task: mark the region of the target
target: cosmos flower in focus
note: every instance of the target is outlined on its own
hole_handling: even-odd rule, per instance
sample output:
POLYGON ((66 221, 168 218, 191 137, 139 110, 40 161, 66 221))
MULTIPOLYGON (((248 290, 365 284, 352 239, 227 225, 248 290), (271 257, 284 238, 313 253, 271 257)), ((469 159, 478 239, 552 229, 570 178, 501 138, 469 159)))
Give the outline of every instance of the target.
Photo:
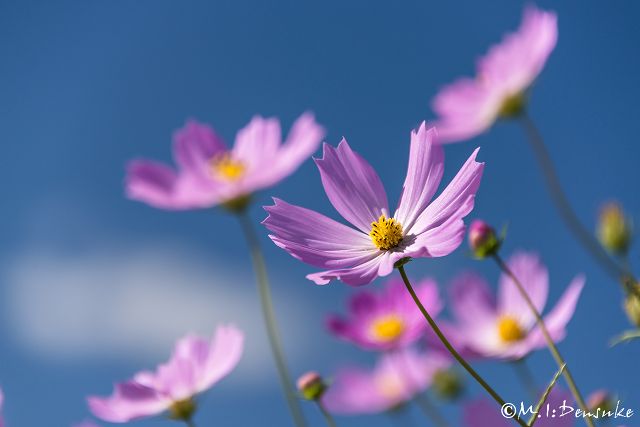
POLYGON ((444 163, 442 147, 436 142, 436 131, 423 122, 418 131, 412 131, 408 169, 399 203, 395 213, 391 217, 385 190, 375 170, 343 140, 336 149, 325 143, 323 157, 316 160, 326 194, 336 210, 356 228, 349 227, 316 212, 275 199, 275 204, 264 208, 270 215, 262 222, 272 233, 270 237, 274 243, 305 263, 329 270, 307 275, 309 279, 320 285, 329 283, 334 278, 350 285, 366 285, 379 276, 385 276, 391 273, 396 262, 406 258, 446 256, 457 248, 463 240, 465 228, 463 219, 473 208, 475 195, 480 183, 484 164, 475 161, 478 150, 475 150, 454 178, 438 197, 432 200, 442 178, 444 163))
POLYGON ((145 371, 136 374, 133 379, 116 385, 113 395, 106 397, 93 396, 88 398, 89 407, 94 416, 105 421, 114 422, 127 422, 146 417, 167 413, 170 418, 178 420, 190 420, 196 409, 196 396, 210 388, 233 370, 242 355, 243 349, 243 333, 232 326, 219 326, 210 341, 202 338, 190 335, 178 341, 171 358, 167 363, 159 366, 155 372, 145 371))
POLYGON ((126 181, 126 190, 128 197, 161 209, 180 210, 206 208, 222 204, 232 207, 237 206, 242 207, 254 192, 272 186, 292 173, 317 149, 324 135, 324 129, 316 123, 312 114, 304 113, 293 125, 283 144, 279 120, 272 118, 254 117, 247 126, 238 132, 233 148, 228 148, 223 141, 209 126, 191 120, 174 134, 174 159, 178 169, 150 160, 136 160, 129 163, 126 181))
MULTIPOLYGON (((536 324, 535 317, 509 277, 505 273, 500 277, 496 299, 483 279, 473 274, 465 274, 454 281, 452 288, 451 307, 457 323, 447 330, 458 342, 462 342, 472 352, 483 357, 509 359, 520 359, 532 351, 547 346, 544 337, 536 324)), ((542 313, 547 301, 549 287, 547 270, 541 263, 537 256, 529 253, 516 253, 506 263, 520 281, 533 302, 538 312, 542 313)), ((562 340, 566 334, 566 326, 572 317, 585 281, 584 276, 580 275, 574 278, 552 310, 543 318, 554 343, 562 340)))
POLYGON ((548 57, 555 47, 557 40, 557 18, 555 13, 544 11, 530 6, 525 9, 521 26, 516 32, 506 35, 501 43, 492 47, 485 56, 480 59, 477 65, 477 74, 475 78, 462 78, 443 88, 433 100, 432 107, 438 117, 436 124, 443 143, 457 142, 471 138, 489 129, 499 117, 512 117, 520 113, 526 101, 527 92, 543 69, 548 57))
MULTIPOLYGON (((463 427, 506 427, 515 425, 512 420, 503 416, 500 410, 496 410, 495 403, 487 398, 481 398, 468 402, 463 409, 463 427)), ((575 408, 576 406, 570 394, 564 390, 560 389, 556 386, 549 395, 546 404, 541 408, 540 417, 535 421, 535 426, 540 427, 570 427, 576 424, 576 416, 572 413, 561 417, 554 415, 554 409, 557 413, 560 407, 564 404, 575 408)), ((535 408, 535 403, 530 403, 524 406, 530 405, 535 408)))
POLYGON ((343 368, 335 376, 333 382, 323 396, 322 401, 326 408, 333 413, 354 415, 379 413, 396 408, 410 401, 413 397, 429 388, 436 372, 447 369, 452 363, 450 359, 441 353, 420 353, 410 348, 384 354, 372 370, 354 367, 343 368))
MULTIPOLYGON (((429 328, 420 312, 400 279, 390 279, 384 286, 381 292, 360 291, 351 297, 349 304, 349 314, 347 319, 336 315, 330 316, 328 320, 328 328, 335 335, 364 349, 385 351, 404 347, 415 342, 426 334, 429 328)), ((432 279, 425 279, 415 285, 415 291, 431 315, 435 317, 442 309, 442 303, 439 297, 437 285, 432 279)))

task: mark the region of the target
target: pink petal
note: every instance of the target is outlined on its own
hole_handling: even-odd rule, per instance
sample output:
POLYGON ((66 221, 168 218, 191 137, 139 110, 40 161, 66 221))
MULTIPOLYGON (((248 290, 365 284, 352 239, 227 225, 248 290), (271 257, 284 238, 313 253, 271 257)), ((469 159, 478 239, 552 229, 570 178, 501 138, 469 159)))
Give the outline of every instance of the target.
POLYGON ((402 225, 406 233, 410 233, 415 220, 426 207, 435 193, 441 180, 444 168, 444 157, 442 147, 435 142, 436 132, 434 128, 426 129, 426 123, 422 122, 417 132, 413 131, 411 135, 411 142, 407 174, 405 180, 401 197, 395 217, 402 225))
POLYGON ((188 120, 184 127, 178 130, 174 134, 174 158, 178 166, 183 170, 192 172, 202 174, 207 167, 212 158, 226 150, 224 142, 209 125, 203 124, 193 120, 188 120))
POLYGON ((340 280, 349 285, 358 286, 369 284, 377 277, 381 275, 379 271, 381 263, 382 256, 373 256, 375 257, 351 268, 347 268, 331 270, 310 274, 305 277, 319 285, 323 285, 327 284, 334 279, 340 280))
POLYGON ((496 310, 494 298, 488 285, 481 276, 471 273, 466 273, 455 278, 450 287, 450 296, 451 308, 457 320, 466 325, 473 324, 482 319, 495 318, 496 310))
POLYGON ((92 396, 87 399, 89 407, 93 415, 105 421, 121 423, 127 422, 146 417, 160 414, 169 408, 171 403, 166 397, 161 395, 156 391, 152 389, 133 382, 125 382, 127 383, 116 384, 113 395, 105 398, 92 396))
POLYGON ((274 205, 265 208, 269 215, 262 223, 273 233, 270 237, 274 242, 295 257, 307 263, 321 268, 334 267, 349 267, 366 261, 376 256, 377 250, 368 236, 362 233, 311 210, 289 204, 279 199, 274 198, 274 205))
POLYGON ((278 120, 274 118, 263 118, 259 116, 255 116, 246 127, 240 130, 237 135, 234 146, 232 150, 233 157, 244 162, 250 167, 256 167, 275 160, 279 148, 281 143, 281 133, 280 124, 278 120))
POLYGON ((344 218, 362 231, 368 234, 371 230, 371 223, 377 221, 382 212, 388 216, 388 205, 386 193, 379 177, 369 163, 351 149, 346 140, 343 139, 336 149, 327 144, 324 145, 323 159, 316 159, 316 163, 320 171, 322 181, 326 194, 335 208, 344 218))
MULTIPOLYGON (((539 257, 535 254, 523 252, 518 252, 509 258, 507 264, 523 286, 539 313, 542 313, 547 300, 548 292, 548 272, 546 268, 540 261, 539 257)), ((519 320, 522 326, 528 329, 535 323, 535 316, 531 311, 515 285, 507 275, 503 273, 500 277, 498 288, 498 311, 503 314, 509 314, 519 320)))
POLYGON ((200 374, 198 382, 198 391, 201 392, 209 388, 231 372, 237 365, 243 353, 244 345, 244 334, 240 330, 233 326, 219 326, 209 346, 209 352, 204 369, 200 374))
MULTIPOLYGON (((573 316, 580 296, 585 283, 585 276, 579 275, 572 281, 554 307, 544 318, 545 324, 554 341, 559 341, 563 339, 566 333, 566 327, 573 316)), ((531 333, 541 340, 543 339, 542 335, 537 326, 531 333)), ((545 345, 547 344, 543 341, 545 345)))
POLYGON ((450 183, 436 199, 430 204, 426 208, 418 218, 411 233, 418 235, 428 230, 436 230, 441 226, 445 226, 444 232, 445 236, 439 239, 437 235, 430 236, 431 241, 447 241, 452 234, 457 235, 461 227, 454 227, 451 222, 457 222, 463 227, 462 220, 473 208, 475 195, 480 185, 484 164, 475 161, 479 149, 478 147, 471 155, 450 183))

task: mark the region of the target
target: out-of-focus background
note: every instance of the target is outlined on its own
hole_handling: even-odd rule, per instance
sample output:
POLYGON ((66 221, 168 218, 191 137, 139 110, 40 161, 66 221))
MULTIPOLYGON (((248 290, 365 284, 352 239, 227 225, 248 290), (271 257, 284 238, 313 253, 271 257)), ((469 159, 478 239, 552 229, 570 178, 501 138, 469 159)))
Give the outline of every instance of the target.
MULTIPOLYGON (((171 133, 190 117, 211 123, 229 142, 254 113, 280 116, 286 129, 303 110, 313 110, 328 130, 327 141, 335 145, 343 135, 379 170, 393 205, 405 175, 410 130, 423 120, 434 118, 429 105, 438 88, 457 77, 473 73, 475 60, 505 33, 519 26, 523 1, 392 2, 350 1, 299 2, 142 0, 138 1, 4 1, 0 3, 0 133, 2 140, 0 239, 0 381, 5 394, 8 426, 65 426, 88 417, 84 395, 111 393, 112 382, 167 359, 174 340, 188 331, 210 334, 217 322, 234 322, 247 331, 247 349, 240 367, 206 396, 198 420, 201 426, 291 425, 264 335, 245 244, 235 219, 219 211, 165 212, 126 199, 122 193, 125 162, 140 155, 170 162, 171 133)), ((639 3, 634 0, 542 2, 538 5, 559 12, 559 42, 535 88, 530 109, 560 170, 560 177, 581 219, 592 228, 600 203, 615 197, 637 218, 640 202, 637 196, 640 121, 639 3)), ((576 272, 586 272, 588 282, 561 348, 585 392, 604 386, 618 392, 627 406, 640 411, 637 377, 638 343, 608 349, 608 340, 626 327, 619 287, 596 266, 559 221, 520 128, 509 122, 472 141, 446 147, 447 181, 477 145, 486 170, 473 216, 509 226, 506 255, 519 247, 539 251, 551 272, 550 303, 554 303, 576 272)), ((273 246, 260 229, 273 279, 276 304, 293 373, 316 369, 328 375, 344 362, 372 363, 374 358, 328 336, 323 325, 327 311, 343 311, 345 299, 353 290, 340 283, 318 288, 303 277, 313 270, 273 246)), ((312 162, 306 162, 293 178, 260 195, 251 215, 257 221, 266 216, 260 207, 272 194, 334 216, 312 162)), ((444 289, 460 270, 479 269, 495 284, 498 275, 492 264, 473 261, 463 246, 448 258, 415 262, 408 267, 412 276, 433 275, 444 289)), ((507 364, 480 363, 477 368, 514 400, 527 397, 507 364)), ((555 367, 545 350, 534 354, 530 363, 542 384, 551 376, 555 367)), ((384 426, 390 422, 384 417, 339 418, 341 426, 384 426)), ((304 405, 315 426, 322 422, 311 405, 304 405)), ((170 425, 170 421, 154 420, 133 425, 170 425)), ((473 384, 468 396, 480 394, 473 384)), ((631 259, 639 267, 637 249, 631 259)), ((456 406, 446 410, 455 417, 456 406)))

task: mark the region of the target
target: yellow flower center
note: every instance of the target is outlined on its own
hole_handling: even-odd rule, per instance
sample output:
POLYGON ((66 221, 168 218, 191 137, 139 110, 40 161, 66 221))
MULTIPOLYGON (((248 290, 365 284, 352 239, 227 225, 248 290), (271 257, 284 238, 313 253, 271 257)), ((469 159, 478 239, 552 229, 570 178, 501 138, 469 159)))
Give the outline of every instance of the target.
POLYGON ((378 221, 371 223, 372 230, 369 234, 374 244, 381 250, 388 250, 396 247, 401 241, 403 237, 402 225, 392 218, 387 218, 384 214, 379 217, 378 221))
POLYGON ((394 315, 388 315, 374 321, 371 327, 371 330, 375 338, 381 341, 386 342, 392 341, 396 339, 404 332, 405 328, 404 322, 401 319, 394 315))
POLYGON ((526 333, 515 318, 505 315, 500 318, 498 322, 498 332, 499 336, 503 341, 507 343, 511 343, 519 341, 525 338, 526 333))
POLYGON ((227 153, 214 157, 211 161, 211 169, 213 174, 218 177, 231 181, 237 180, 243 176, 246 170, 245 165, 241 162, 232 158, 228 153, 227 153))

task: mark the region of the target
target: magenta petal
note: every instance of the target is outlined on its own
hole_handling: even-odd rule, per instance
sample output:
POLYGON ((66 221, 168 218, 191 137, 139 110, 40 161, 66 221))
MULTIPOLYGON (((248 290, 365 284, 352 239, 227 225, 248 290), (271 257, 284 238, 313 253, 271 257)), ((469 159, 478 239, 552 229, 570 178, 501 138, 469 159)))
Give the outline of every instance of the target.
POLYGON ((365 261, 375 256, 376 249, 368 236, 362 233, 311 210, 289 204, 279 199, 274 198, 274 205, 265 207, 269 215, 262 223, 273 233, 270 237, 274 242, 295 257, 311 265, 324 268, 352 266, 365 261))
POLYGON ((135 420, 141 418, 160 414, 169 408, 171 403, 165 396, 161 396, 157 391, 145 386, 132 382, 125 382, 127 383, 116 384, 114 393, 111 397, 104 398, 92 396, 87 399, 89 407, 94 416, 105 421, 122 423, 135 420))
POLYGON ((371 223, 377 221, 382 212, 389 216, 387 197, 381 181, 374 169, 360 156, 352 150, 344 138, 336 149, 327 144, 324 145, 323 159, 316 159, 316 163, 320 171, 322 181, 326 194, 337 211, 348 221, 365 233, 369 233, 371 229, 371 223))
POLYGON ((435 193, 440 183, 444 168, 444 154, 441 146, 435 142, 436 132, 434 128, 427 128, 424 121, 416 132, 412 132, 408 168, 401 197, 395 217, 402 225, 406 233, 410 233, 415 220, 426 207, 435 193))
POLYGON ((184 127, 178 130, 174 134, 174 158, 178 166, 183 170, 200 173, 204 172, 212 158, 226 150, 224 142, 209 125, 203 124, 193 120, 188 120, 184 127))

